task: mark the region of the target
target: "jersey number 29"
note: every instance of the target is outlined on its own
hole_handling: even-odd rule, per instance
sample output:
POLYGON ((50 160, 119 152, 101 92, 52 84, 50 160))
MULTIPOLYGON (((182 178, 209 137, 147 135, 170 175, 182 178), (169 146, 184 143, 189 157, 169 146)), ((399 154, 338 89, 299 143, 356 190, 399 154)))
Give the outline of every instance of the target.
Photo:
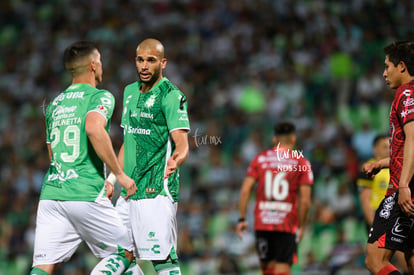
POLYGON ((71 152, 64 152, 60 153, 60 158, 65 162, 74 162, 79 156, 80 150, 80 128, 76 125, 68 125, 63 132, 63 137, 61 137, 61 133, 58 128, 54 128, 51 132, 51 137, 53 141, 51 143, 51 149, 55 148, 62 140, 65 145, 67 149, 71 148, 71 152))

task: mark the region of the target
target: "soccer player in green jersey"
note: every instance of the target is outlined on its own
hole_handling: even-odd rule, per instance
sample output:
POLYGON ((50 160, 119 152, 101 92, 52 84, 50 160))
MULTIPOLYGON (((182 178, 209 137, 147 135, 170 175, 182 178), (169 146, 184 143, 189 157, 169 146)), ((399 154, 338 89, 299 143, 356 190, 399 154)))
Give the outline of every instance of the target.
POLYGON ((96 89, 96 85, 102 81, 102 66, 100 54, 94 42, 80 41, 69 46, 64 53, 64 63, 72 78, 72 84, 64 91, 51 101, 46 110, 46 136, 50 162, 50 167, 45 177, 40 197, 37 214, 32 274, 52 274, 56 265, 69 260, 81 242, 85 241, 96 257, 103 259, 95 266, 91 274, 122 274, 134 258, 132 253, 133 243, 129 237, 127 227, 123 225, 122 221, 109 199, 105 196, 104 163, 110 168, 119 182, 127 190, 126 198, 137 192, 134 181, 124 173, 116 157, 108 131, 115 103, 113 95, 109 91, 96 89))
POLYGON ((117 201, 117 209, 127 211, 129 205, 130 227, 134 238, 137 257, 144 260, 151 260, 157 273, 161 275, 172 274, 181 274, 176 251, 177 239, 177 229, 176 214, 179 195, 179 166, 185 162, 189 152, 188 139, 189 123, 186 98, 181 91, 166 78, 162 75, 162 70, 166 67, 167 61, 164 55, 164 48, 160 41, 153 39, 146 39, 137 46, 136 53, 136 64, 139 80, 126 86, 124 91, 122 121, 121 125, 124 129, 124 142, 120 149, 119 160, 124 166, 124 172, 135 181, 138 189, 126 204, 122 197, 117 201))

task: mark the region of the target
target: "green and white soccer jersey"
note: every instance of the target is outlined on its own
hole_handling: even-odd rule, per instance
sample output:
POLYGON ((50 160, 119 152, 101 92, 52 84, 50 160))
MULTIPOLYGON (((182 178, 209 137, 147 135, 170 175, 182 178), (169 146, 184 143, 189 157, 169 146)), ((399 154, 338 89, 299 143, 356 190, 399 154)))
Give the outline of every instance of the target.
POLYGON ((167 160, 171 155, 175 148, 175 146, 170 136, 170 132, 174 130, 181 129, 189 130, 189 124, 186 99, 182 92, 166 78, 164 76, 148 93, 139 93, 141 82, 135 82, 127 86, 124 91, 122 121, 121 125, 124 129, 124 169, 126 174, 135 180, 138 190, 131 198, 136 199, 153 198, 160 194, 168 196, 174 201, 178 201, 179 193, 179 168, 168 179, 163 180, 167 160))
POLYGON ((99 90, 87 84, 74 84, 55 98, 48 106, 46 112, 46 128, 47 142, 50 143, 52 151, 52 158, 50 167, 45 177, 40 199, 63 200, 95 201, 104 188, 104 165, 96 153, 88 139, 85 129, 85 123, 87 112, 97 112, 104 116, 107 121, 106 129, 109 130, 109 122, 113 112, 115 101, 113 96, 110 92, 103 90, 99 90))

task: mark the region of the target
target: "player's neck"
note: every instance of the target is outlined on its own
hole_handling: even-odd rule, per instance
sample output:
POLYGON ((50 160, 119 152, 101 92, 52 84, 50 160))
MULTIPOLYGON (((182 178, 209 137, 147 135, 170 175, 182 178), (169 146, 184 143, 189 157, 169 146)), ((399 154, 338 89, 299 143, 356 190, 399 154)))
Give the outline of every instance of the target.
POLYGON ((409 83, 413 81, 414 81, 414 76, 412 76, 408 74, 407 75, 406 74, 402 80, 402 84, 401 86, 409 83))
POLYGON ((157 83, 164 77, 160 76, 155 82, 151 83, 145 83, 141 82, 140 93, 146 93, 150 91, 153 87, 157 85, 157 83))
POLYGON ((83 84, 87 84, 91 85, 91 86, 96 88, 97 85, 96 80, 94 76, 92 77, 88 75, 79 75, 81 76, 74 77, 72 81, 72 84, 77 84, 81 83, 83 84))
POLYGON ((273 146, 276 147, 279 149, 292 150, 294 146, 292 144, 282 143, 278 143, 273 146))

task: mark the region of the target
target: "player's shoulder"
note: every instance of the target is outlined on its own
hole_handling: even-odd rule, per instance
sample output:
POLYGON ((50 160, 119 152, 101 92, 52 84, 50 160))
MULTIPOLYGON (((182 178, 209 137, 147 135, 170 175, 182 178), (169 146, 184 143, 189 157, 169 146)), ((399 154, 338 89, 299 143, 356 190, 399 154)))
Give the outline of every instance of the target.
POLYGON ((254 159, 259 161, 260 162, 264 161, 268 161, 272 159, 277 158, 277 154, 275 150, 272 148, 270 149, 266 149, 259 152, 255 155, 254 159))
POLYGON ((112 101, 116 99, 115 98, 113 94, 107 90, 103 89, 95 89, 97 90, 93 92, 93 96, 101 98, 106 98, 112 101))
POLYGON ((180 89, 167 78, 165 77, 164 77, 160 80, 159 87, 162 94, 167 95, 171 93, 176 94, 183 95, 183 94, 180 89))
POLYGON ((124 89, 127 90, 129 90, 135 87, 136 89, 139 85, 139 82, 137 81, 133 82, 132 82, 126 85, 124 89))
POLYGON ((406 97, 410 97, 414 96, 414 81, 407 83, 402 85, 397 88, 396 93, 396 97, 404 96, 406 97))

